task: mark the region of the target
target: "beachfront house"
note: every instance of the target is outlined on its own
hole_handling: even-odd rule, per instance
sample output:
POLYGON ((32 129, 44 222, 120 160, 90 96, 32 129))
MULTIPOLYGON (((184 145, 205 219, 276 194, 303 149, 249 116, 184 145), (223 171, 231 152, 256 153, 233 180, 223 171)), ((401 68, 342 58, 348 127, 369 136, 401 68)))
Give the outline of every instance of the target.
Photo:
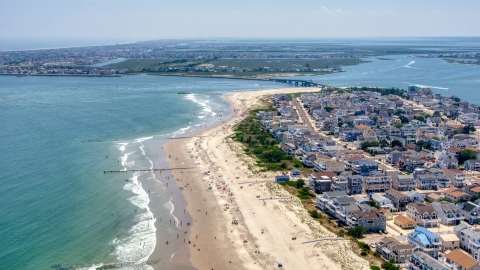
POLYGON ((454 231, 455 235, 460 239, 460 247, 468 252, 468 254, 477 260, 480 260, 480 230, 464 224, 460 224, 454 227, 454 231))
POLYGON ((408 243, 415 249, 423 252, 434 258, 438 258, 440 252, 442 247, 442 243, 439 235, 438 235, 423 227, 417 226, 414 231, 408 234, 407 239, 408 243))
POLYGON ((437 211, 440 222, 445 225, 458 225, 464 218, 462 212, 455 204, 443 201, 441 202, 434 202, 430 205, 437 211))
POLYGON ((413 250, 409 244, 405 242, 401 242, 395 238, 387 236, 380 240, 376 245, 376 252, 381 255, 384 259, 388 261, 393 259, 397 263, 405 263, 406 259, 408 259, 413 250))
POLYGON ((429 227, 437 226, 440 221, 437 211, 431 205, 427 205, 418 203, 412 203, 414 202, 407 204, 407 209, 406 213, 408 217, 417 222, 420 226, 429 227))

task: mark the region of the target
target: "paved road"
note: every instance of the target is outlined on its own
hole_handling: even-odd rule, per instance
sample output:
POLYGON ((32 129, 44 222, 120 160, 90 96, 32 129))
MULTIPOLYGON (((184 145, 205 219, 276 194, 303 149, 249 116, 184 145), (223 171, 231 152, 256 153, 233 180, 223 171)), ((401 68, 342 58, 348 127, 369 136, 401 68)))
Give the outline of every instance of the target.
POLYGON ((293 104, 296 108, 299 115, 303 122, 306 126, 311 132, 315 132, 314 126, 312 124, 304 109, 298 101, 297 98, 293 98, 292 101, 293 104))

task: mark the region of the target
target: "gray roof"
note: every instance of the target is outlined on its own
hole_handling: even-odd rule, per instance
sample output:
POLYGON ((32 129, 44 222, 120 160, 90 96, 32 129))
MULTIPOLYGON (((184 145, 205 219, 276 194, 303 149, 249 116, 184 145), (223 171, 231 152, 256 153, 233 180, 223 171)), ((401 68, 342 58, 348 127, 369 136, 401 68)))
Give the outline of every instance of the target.
POLYGON ((434 202, 431 204, 437 211, 441 211, 440 210, 445 213, 456 213, 460 212, 460 209, 454 204, 443 201, 441 202, 434 202))
POLYGON ((427 205, 415 203, 409 203, 408 206, 411 206, 417 209, 417 212, 421 215, 425 213, 431 214, 432 212, 436 212, 432 205, 427 205))
POLYGON ((330 198, 337 197, 347 196, 347 193, 344 191, 333 191, 331 192, 324 192, 324 194, 328 195, 330 198))
POLYGON ((412 180, 414 179, 413 176, 414 175, 399 175, 396 177, 400 180, 412 180))
POLYGON ((345 209, 347 213, 351 213, 355 211, 361 210, 361 209, 358 205, 354 204, 353 205, 345 206, 344 209, 345 209))
POLYGON ((420 193, 414 190, 409 191, 406 195, 406 196, 411 197, 411 196, 416 194, 420 194, 420 193))
POLYGON ((341 204, 347 204, 347 203, 349 204, 356 203, 356 200, 352 197, 345 197, 341 198, 337 198, 337 201, 341 204))
POLYGON ((377 193, 373 193, 375 194, 371 194, 373 195, 371 196, 373 200, 378 201, 389 200, 389 199, 377 193))
POLYGON ((471 202, 466 202, 463 206, 462 210, 469 212, 478 207, 479 206, 471 202))
POLYGON ((421 251, 415 251, 413 254, 415 257, 420 258, 430 267, 434 270, 449 270, 450 268, 443 264, 439 261, 425 253, 421 251))
POLYGON ((406 195, 394 189, 390 189, 386 191, 386 194, 389 194, 394 197, 398 199, 407 197, 406 195))

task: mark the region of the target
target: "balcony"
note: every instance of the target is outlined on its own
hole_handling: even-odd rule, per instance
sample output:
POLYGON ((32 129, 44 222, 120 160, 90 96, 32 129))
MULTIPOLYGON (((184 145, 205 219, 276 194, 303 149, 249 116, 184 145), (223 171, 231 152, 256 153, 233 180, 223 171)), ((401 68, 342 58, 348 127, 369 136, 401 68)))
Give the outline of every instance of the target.
POLYGON ((422 270, 422 264, 419 262, 409 260, 408 259, 406 263, 407 269, 412 270, 422 270))
POLYGON ((469 245, 469 248, 472 249, 473 252, 474 250, 478 252, 478 249, 480 249, 480 241, 476 242, 472 240, 470 240, 468 241, 469 245))

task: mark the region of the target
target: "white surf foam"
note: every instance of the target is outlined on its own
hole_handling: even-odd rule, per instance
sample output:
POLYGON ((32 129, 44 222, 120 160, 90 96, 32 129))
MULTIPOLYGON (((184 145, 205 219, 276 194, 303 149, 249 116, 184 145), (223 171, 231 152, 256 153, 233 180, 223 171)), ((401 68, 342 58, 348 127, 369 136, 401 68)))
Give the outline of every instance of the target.
POLYGON ((199 101, 195 96, 195 94, 189 94, 184 97, 187 99, 193 101, 193 102, 198 104, 203 107, 203 112, 209 113, 213 116, 217 115, 216 114, 212 109, 207 103, 209 103, 209 100, 207 100, 203 102, 199 101))
MULTIPOLYGON (((155 220, 153 214, 150 210, 149 205, 150 200, 148 194, 139 180, 141 176, 143 180, 144 175, 152 172, 134 172, 122 188, 129 191, 134 195, 127 199, 137 207, 137 214, 133 219, 136 223, 128 231, 128 236, 124 238, 117 238, 113 240, 111 244, 115 246, 112 255, 116 256, 119 263, 114 264, 118 269, 154 269, 147 265, 146 262, 154 250, 156 243, 156 235, 155 220)), ((135 160, 129 160, 130 155, 134 153, 145 155, 144 146, 143 142, 154 137, 149 137, 139 138, 134 140, 117 144, 117 148, 121 151, 122 155, 119 159, 124 169, 130 168, 135 165, 135 160), (140 151, 131 148, 136 146, 140 151)), ((150 163, 149 168, 153 169, 153 163, 147 158, 150 163)))
POLYGON ((128 144, 127 142, 120 142, 122 143, 117 143, 117 145, 118 149, 122 152, 124 152, 126 147, 128 144))
POLYGON ((408 82, 404 82, 402 83, 413 85, 418 85, 431 88, 443 90, 449 90, 449 88, 434 86, 425 85, 412 83, 408 82))
POLYGON ((134 205, 143 210, 144 211, 133 218, 138 222, 128 230, 129 236, 122 239, 116 239, 112 242, 115 246, 114 253, 119 261, 123 263, 132 263, 136 266, 146 266, 145 263, 153 252, 156 244, 156 229, 154 224, 155 220, 152 213, 149 208, 149 197, 146 191, 142 187, 141 183, 137 178, 147 172, 135 172, 128 182, 124 185, 124 189, 131 192, 136 195, 131 197, 128 200, 134 205))

